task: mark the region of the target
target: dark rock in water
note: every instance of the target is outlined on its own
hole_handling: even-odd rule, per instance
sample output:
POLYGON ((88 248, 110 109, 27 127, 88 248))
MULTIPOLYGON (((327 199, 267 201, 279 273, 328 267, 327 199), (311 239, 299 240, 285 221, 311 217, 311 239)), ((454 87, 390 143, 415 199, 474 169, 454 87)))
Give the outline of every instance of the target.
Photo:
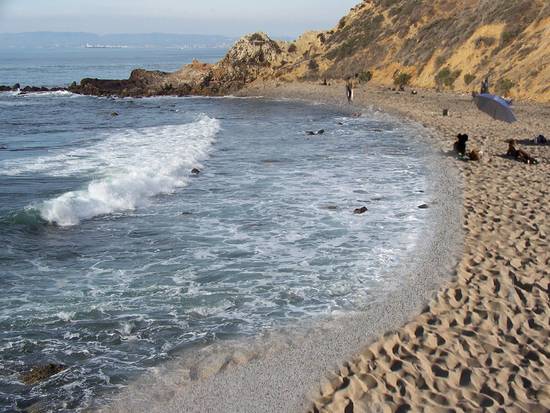
POLYGON ((306 131, 305 134, 311 136, 315 135, 315 132, 311 131, 306 131))
POLYGON ((367 207, 360 207, 362 208, 358 208, 354 210, 354 214, 363 214, 367 212, 368 211, 367 207))
POLYGON ((421 209, 427 209, 430 207, 426 204, 421 204, 423 205, 419 205, 418 208, 421 209))
POLYGON ((30 86, 26 86, 20 91, 28 93, 31 92, 45 92, 49 91, 49 89, 45 87, 30 86))
POLYGON ((112 112, 111 115, 113 117, 119 116, 120 115, 116 112, 112 112))
POLYGON ((191 172, 192 174, 196 175, 200 174, 201 171, 199 169, 195 168, 193 168, 191 172))
POLYGON ((337 124, 341 126, 345 125, 344 124, 343 122, 338 122, 337 124))
POLYGON ((20 85, 21 84, 17 83, 12 86, 12 90, 15 90, 13 91, 20 89, 20 85))
POLYGON ((8 86, 0 85, 0 92, 4 92, 11 91, 12 89, 12 88, 8 86))
POLYGON ((325 130, 324 129, 320 129, 322 130, 317 131, 317 135, 321 135, 324 134, 325 130))
POLYGON ((0 145, 0 150, 7 150, 8 149, 7 145, 0 145))
POLYGON ((320 135, 324 134, 325 130, 323 129, 319 130, 317 132, 313 131, 305 131, 306 135, 312 136, 316 135, 320 135))
POLYGON ((45 380, 58 373, 66 369, 67 367, 63 365, 50 363, 51 364, 34 367, 30 372, 22 374, 21 378, 24 383, 28 385, 32 385, 45 380))

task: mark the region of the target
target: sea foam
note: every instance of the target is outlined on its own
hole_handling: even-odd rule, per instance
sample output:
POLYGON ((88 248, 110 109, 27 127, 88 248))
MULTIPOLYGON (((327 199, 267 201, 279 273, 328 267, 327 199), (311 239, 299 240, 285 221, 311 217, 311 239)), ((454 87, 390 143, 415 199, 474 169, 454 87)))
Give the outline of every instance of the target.
POLYGON ((112 135, 100 143, 74 154, 56 156, 41 162, 44 172, 51 170, 52 164, 56 167, 68 167, 73 174, 93 172, 101 177, 90 182, 85 189, 67 192, 38 206, 41 217, 48 222, 63 226, 77 225, 83 220, 120 211, 132 210, 147 204, 149 198, 156 195, 173 192, 176 188, 185 186, 191 169, 206 158, 220 127, 219 121, 203 115, 193 123, 122 131, 112 135))

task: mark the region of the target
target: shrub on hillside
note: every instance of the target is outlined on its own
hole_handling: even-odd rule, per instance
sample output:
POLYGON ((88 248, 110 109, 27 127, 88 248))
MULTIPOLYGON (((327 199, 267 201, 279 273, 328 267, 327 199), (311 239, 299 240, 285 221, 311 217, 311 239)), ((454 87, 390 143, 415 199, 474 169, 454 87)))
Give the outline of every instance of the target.
POLYGON ((489 47, 495 44, 496 40, 495 38, 486 36, 480 36, 482 37, 477 38, 475 42, 475 44, 477 48, 484 47, 489 47))
POLYGON ((255 33, 250 36, 250 41, 255 42, 261 42, 265 41, 265 40, 262 35, 258 33, 255 33))
POLYGON ((461 70, 451 71, 447 66, 439 71, 435 77, 435 81, 438 88, 447 87, 453 90, 454 86, 454 83, 461 73, 461 70))
POLYGON ((504 96, 508 96, 508 95, 510 91, 515 85, 510 79, 504 78, 500 78, 497 82, 495 86, 495 90, 499 95, 504 96))
POLYGON ((515 29, 508 30, 503 32, 501 36, 500 47, 505 47, 518 37, 521 32, 521 30, 517 28, 513 28, 515 29))
POLYGON ((309 61, 308 66, 309 70, 312 71, 318 71, 319 67, 318 63, 314 60, 313 59, 309 61))
POLYGON ((398 86, 401 88, 408 85, 409 84, 411 79, 412 79, 412 75, 410 73, 402 72, 398 70, 394 73, 393 77, 394 85, 398 86))
POLYGON ((475 81, 475 76, 469 73, 464 75, 464 82, 466 85, 470 85, 473 81, 474 79, 475 81))
POLYGON ((438 56, 436 59, 435 64, 436 62, 436 67, 440 67, 444 65, 446 61, 446 58, 443 56, 438 56))
POLYGON ((291 44, 288 48, 288 52, 291 53, 295 53, 297 50, 297 46, 295 44, 291 44))
POLYGON ((369 82, 372 79, 373 75, 371 71, 363 71, 359 73, 359 81, 365 83, 369 82))

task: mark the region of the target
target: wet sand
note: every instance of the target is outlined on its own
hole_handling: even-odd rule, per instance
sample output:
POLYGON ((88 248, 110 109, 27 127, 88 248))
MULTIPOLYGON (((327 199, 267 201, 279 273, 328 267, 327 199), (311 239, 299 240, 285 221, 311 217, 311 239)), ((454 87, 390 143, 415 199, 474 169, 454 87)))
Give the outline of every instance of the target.
MULTIPOLYGON (((469 148, 479 148, 485 153, 481 162, 454 161, 453 167, 458 169, 464 180, 464 250, 454 279, 444 284, 422 313, 397 330, 370 344, 336 370, 307 410, 318 412, 444 412, 455 411, 550 412, 550 295, 550 236, 550 146, 534 146, 525 141, 520 147, 539 160, 540 165, 527 165, 502 156, 507 150, 506 139, 527 140, 539 134, 550 136, 550 105, 515 103, 513 108, 520 122, 511 125, 493 120, 476 109, 469 96, 428 91, 396 93, 382 87, 368 86, 357 89, 355 105, 377 108, 415 120, 435 131, 432 144, 445 152, 450 149, 457 133, 469 133, 469 148), (449 117, 442 116, 443 109, 449 109, 449 117)), ((270 84, 247 92, 272 97, 297 98, 335 103, 344 101, 343 84, 327 87, 308 84, 278 85, 270 84)))

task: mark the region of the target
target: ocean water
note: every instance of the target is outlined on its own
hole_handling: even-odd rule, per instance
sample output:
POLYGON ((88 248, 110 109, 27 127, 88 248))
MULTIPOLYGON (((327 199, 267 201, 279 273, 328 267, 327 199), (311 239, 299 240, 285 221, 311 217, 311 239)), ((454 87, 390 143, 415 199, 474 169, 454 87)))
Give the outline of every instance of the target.
POLYGON ((78 82, 83 78, 127 79, 134 68, 141 68, 151 70, 174 71, 195 59, 205 62, 212 63, 217 61, 225 54, 226 50, 220 49, 136 48, 26 48, 22 49, 0 48, 0 85, 12 85, 19 83, 23 86, 27 85, 52 87, 67 86, 74 81, 78 82))
POLYGON ((416 207, 430 198, 425 148, 414 140, 411 126, 377 115, 354 118, 331 107, 298 102, 232 98, 178 98, 114 99, 76 96, 65 92, 20 95, 9 92, 0 95, 0 275, 0 411, 22 411, 32 405, 51 411, 77 411, 96 404, 151 368, 210 343, 253 336, 267 330, 361 308, 401 282, 390 272, 420 241, 421 229, 427 224, 425 212, 416 207), (67 365, 67 370, 35 386, 24 386, 19 375, 33 366, 52 362, 67 365), (366 205, 370 211, 363 215, 353 214, 354 209, 366 205), (307 136, 304 131, 324 129, 323 135, 307 136), (193 167, 202 170, 197 176, 191 173, 193 167))

